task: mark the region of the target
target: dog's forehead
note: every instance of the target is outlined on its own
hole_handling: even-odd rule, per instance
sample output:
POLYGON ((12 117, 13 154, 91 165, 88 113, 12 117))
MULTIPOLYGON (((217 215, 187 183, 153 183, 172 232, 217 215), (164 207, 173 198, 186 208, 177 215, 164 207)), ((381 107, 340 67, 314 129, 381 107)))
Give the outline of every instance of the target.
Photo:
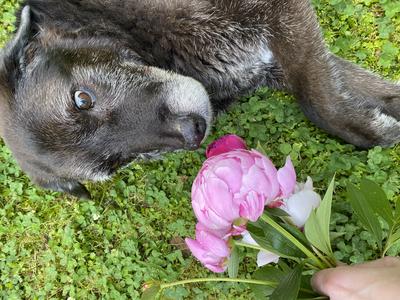
POLYGON ((142 84, 144 83, 158 80, 151 69, 143 64, 134 52, 123 49, 115 49, 108 45, 103 47, 97 46, 89 46, 82 48, 57 47, 46 49, 39 49, 29 63, 27 67, 27 75, 26 80, 30 83, 34 83, 43 84, 50 87, 62 84, 74 84, 79 86, 80 80, 82 84, 89 83, 109 83, 113 87, 121 88, 123 84, 127 85, 136 83, 143 87, 142 84))
POLYGON ((88 46, 84 48, 73 49, 75 48, 70 49, 66 48, 52 49, 49 53, 55 61, 60 60, 63 64, 80 65, 105 64, 116 64, 121 62, 121 58, 117 50, 106 47, 92 47, 88 46))

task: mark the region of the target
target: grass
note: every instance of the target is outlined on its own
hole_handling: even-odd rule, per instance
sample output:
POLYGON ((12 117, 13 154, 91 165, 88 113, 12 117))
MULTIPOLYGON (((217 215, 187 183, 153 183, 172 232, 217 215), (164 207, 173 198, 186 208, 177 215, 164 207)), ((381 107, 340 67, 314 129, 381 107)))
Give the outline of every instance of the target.
MULTIPOLYGON (((143 164, 136 164, 118 173, 110 182, 88 185, 94 201, 82 201, 60 194, 42 190, 32 184, 16 164, 6 146, 0 141, 0 299, 138 299, 143 283, 150 280, 164 280, 169 281, 210 275, 183 249, 182 238, 193 235, 195 222, 190 203, 191 183, 204 159, 204 150, 168 155, 164 160, 143 164)), ((260 142, 277 165, 282 165, 286 156, 290 154, 301 179, 309 175, 314 178, 317 187, 323 194, 334 173, 338 176, 334 204, 334 211, 331 226, 335 255, 344 262, 355 263, 376 258, 379 250, 352 214, 344 193, 344 187, 348 181, 358 184, 360 178, 367 177, 382 185, 392 201, 400 200, 400 146, 389 149, 376 148, 363 152, 326 134, 307 121, 292 98, 283 93, 262 89, 242 99, 217 121, 210 140, 226 133, 235 133, 245 138, 253 148, 260 142)), ((381 74, 389 79, 400 80, 400 0, 314 0, 327 42, 335 53, 381 74)), ((165 295, 172 299, 247 299, 254 297, 244 284, 214 283, 170 289, 165 295)), ((0 39, 3 44, 12 29, 16 0, 0 0, 0 39)), ((241 253, 249 263, 241 267, 240 274, 248 277, 255 268, 254 252, 241 253)), ((388 251, 392 255, 400 254, 400 244, 388 251)))

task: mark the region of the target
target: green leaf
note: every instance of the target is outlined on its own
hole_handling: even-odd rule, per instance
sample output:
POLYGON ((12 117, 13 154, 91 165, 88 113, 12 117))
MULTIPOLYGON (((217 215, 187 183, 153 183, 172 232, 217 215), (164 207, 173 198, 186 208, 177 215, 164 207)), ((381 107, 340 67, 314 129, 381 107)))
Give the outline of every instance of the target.
POLYGON ((306 236, 308 240, 313 246, 321 251, 325 254, 332 257, 333 253, 331 248, 330 235, 330 227, 329 229, 331 214, 332 202, 334 186, 335 178, 333 178, 321 203, 319 207, 315 210, 311 212, 310 216, 305 225, 304 231, 306 236))
POLYGON ((269 216, 278 217, 285 217, 289 216, 289 214, 283 210, 278 208, 272 208, 266 207, 264 211, 264 213, 268 214, 269 216))
POLYGON ((320 296, 318 293, 314 292, 312 287, 311 282, 312 276, 310 275, 304 275, 301 277, 301 281, 300 290, 298 295, 298 299, 312 299, 320 296))
POLYGON ((230 278, 237 278, 238 274, 239 266, 239 256, 238 247, 234 246, 233 247, 229 261, 228 268, 228 273, 230 278))
POLYGON ((396 223, 399 223, 400 221, 400 201, 399 199, 396 203, 395 213, 395 217, 394 218, 396 223))
POLYGON ((308 245, 310 244, 303 232, 298 228, 294 226, 284 223, 281 224, 281 226, 304 245, 308 245))
POLYGON ((372 181, 367 179, 363 179, 360 185, 360 189, 363 194, 365 198, 368 202, 374 213, 379 214, 377 215, 381 216, 388 224, 390 228, 393 224, 393 210, 387 197, 384 191, 379 185, 372 181))
MULTIPOLYGON (((252 278, 258 280, 263 280, 267 281, 276 282, 277 284, 282 281, 285 276, 285 272, 284 272, 278 268, 268 265, 258 269, 253 275, 252 278)), ((251 284, 250 285, 250 286, 257 299, 265 299, 271 295, 274 291, 276 287, 251 284)))
POLYGON ((372 235, 378 244, 379 249, 382 250, 382 229, 378 220, 374 212, 369 203, 362 192, 353 185, 348 183, 347 190, 347 195, 351 205, 355 213, 362 224, 372 235))
POLYGON ((305 257, 304 253, 299 250, 296 246, 274 228, 270 225, 261 220, 256 222, 247 224, 247 228, 253 238, 261 247, 278 255, 284 257, 288 258, 292 258, 305 257))
POLYGON ((396 245, 400 240, 400 229, 398 229, 395 233, 390 236, 387 242, 386 246, 386 250, 384 254, 386 255, 392 247, 396 245))
POLYGON ((395 243, 399 240, 400 240, 400 229, 395 232, 395 233, 391 235, 388 241, 388 248, 389 248, 395 243))
POLYGON ((304 265, 300 264, 285 276, 280 282, 278 286, 273 293, 270 298, 270 300, 296 300, 300 290, 301 283, 302 277, 303 266, 304 265))
POLYGON ((161 291, 161 287, 160 284, 156 283, 157 284, 151 284, 149 288, 148 288, 142 293, 141 300, 154 300, 159 298, 159 295, 161 291))
POLYGON ((290 154, 292 150, 292 146, 290 144, 286 143, 282 144, 279 147, 280 152, 284 154, 284 155, 288 155, 290 154))

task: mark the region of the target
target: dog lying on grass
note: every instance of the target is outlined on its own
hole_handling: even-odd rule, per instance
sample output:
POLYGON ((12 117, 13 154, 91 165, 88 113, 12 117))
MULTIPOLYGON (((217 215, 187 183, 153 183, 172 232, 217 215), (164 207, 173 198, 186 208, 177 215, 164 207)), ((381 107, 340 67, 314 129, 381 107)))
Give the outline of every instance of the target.
POLYGON ((330 53, 324 43, 316 17, 309 0, 110 0, 106 1, 94 0, 26 0, 18 14, 18 30, 13 39, 2 51, 0 59, 0 133, 23 169, 38 185, 53 190, 67 192, 79 197, 90 196, 80 181, 106 179, 117 169, 133 160, 179 149, 196 149, 207 134, 215 112, 225 109, 233 100, 263 85, 290 92, 296 96, 306 116, 318 126, 352 144, 365 148, 376 145, 389 146, 400 140, 400 87, 384 80, 330 53))

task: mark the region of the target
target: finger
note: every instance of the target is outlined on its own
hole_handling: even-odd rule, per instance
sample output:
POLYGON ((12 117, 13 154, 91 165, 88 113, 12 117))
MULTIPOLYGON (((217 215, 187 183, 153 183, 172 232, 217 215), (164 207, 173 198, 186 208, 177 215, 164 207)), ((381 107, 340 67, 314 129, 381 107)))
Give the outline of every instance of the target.
POLYGON ((354 265, 353 267, 360 268, 379 268, 384 267, 382 268, 393 267, 400 267, 400 258, 398 257, 384 257, 384 258, 370 262, 354 265))
POLYGON ((332 274, 335 274, 336 269, 327 269, 319 272, 315 274, 314 275, 311 280, 311 284, 313 289, 318 293, 322 295, 329 295, 329 291, 330 289, 327 284, 328 283, 330 282, 330 278, 332 277, 332 274))
POLYGON ((348 292, 363 288, 365 286, 367 286, 376 281, 376 274, 379 269, 375 268, 371 268, 370 270, 360 271, 361 268, 356 268, 348 266, 346 267, 339 267, 332 269, 323 270, 315 274, 312 279, 311 284, 315 291, 324 295, 332 296, 339 292, 348 292))

